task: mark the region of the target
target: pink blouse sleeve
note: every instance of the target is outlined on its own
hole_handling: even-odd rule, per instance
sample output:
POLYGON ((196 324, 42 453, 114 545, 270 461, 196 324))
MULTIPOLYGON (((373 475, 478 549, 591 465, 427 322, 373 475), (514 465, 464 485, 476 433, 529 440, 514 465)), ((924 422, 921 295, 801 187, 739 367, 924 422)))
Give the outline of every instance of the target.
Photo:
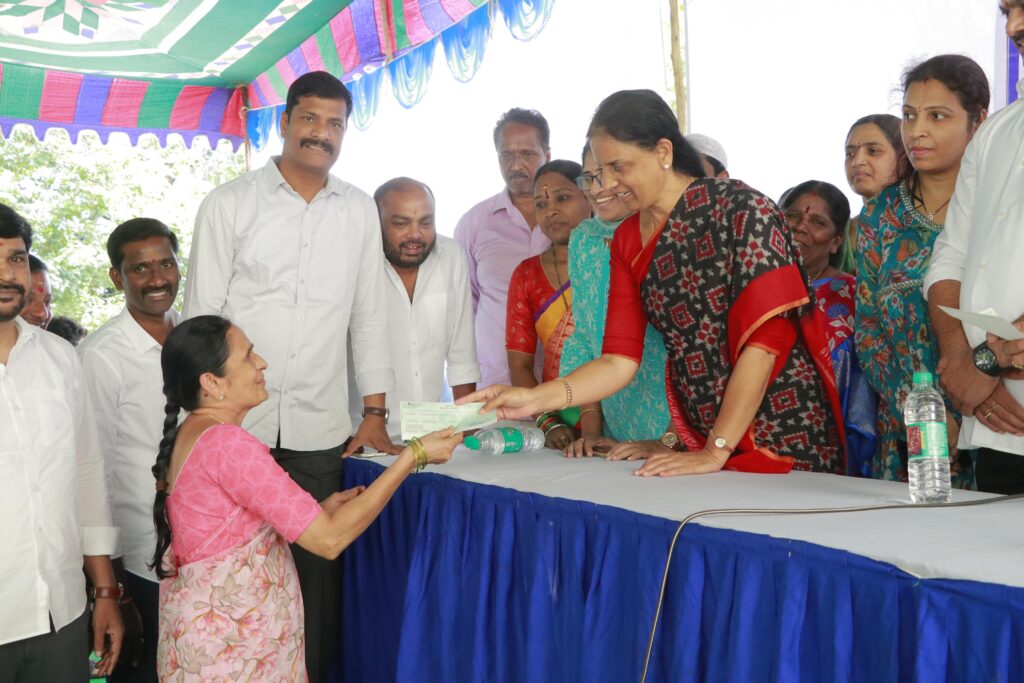
POLYGON ((204 464, 213 478, 234 502, 256 514, 276 529, 286 541, 292 544, 323 510, 318 502, 289 477, 271 455, 268 447, 242 428, 234 425, 227 425, 212 428, 225 431, 215 441, 215 453, 204 459, 204 464))

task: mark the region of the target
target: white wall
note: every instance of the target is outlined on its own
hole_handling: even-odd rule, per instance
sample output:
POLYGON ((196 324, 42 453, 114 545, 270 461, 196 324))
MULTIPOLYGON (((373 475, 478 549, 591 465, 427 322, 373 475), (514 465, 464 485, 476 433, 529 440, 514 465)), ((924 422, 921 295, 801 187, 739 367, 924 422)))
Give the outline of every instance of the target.
POLYGON ((986 72, 992 88, 995 71, 998 4, 996 0, 688 0, 690 60, 691 131, 708 134, 722 142, 728 152, 731 173, 776 199, 785 189, 810 178, 828 181, 846 191, 856 212, 862 201, 849 191, 843 170, 843 149, 848 128, 860 116, 872 113, 900 114, 902 99, 898 91, 901 74, 909 63, 941 53, 960 53, 974 58, 986 72))

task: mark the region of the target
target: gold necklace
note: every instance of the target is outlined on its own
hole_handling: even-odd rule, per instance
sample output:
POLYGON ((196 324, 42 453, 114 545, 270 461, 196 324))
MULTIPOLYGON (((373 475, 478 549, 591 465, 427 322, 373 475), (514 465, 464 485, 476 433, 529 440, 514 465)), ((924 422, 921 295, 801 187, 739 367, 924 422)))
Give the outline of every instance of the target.
POLYGON ((558 284, 558 288, 560 296, 566 309, 569 310, 570 306, 566 299, 564 291, 562 288, 562 283, 559 272, 555 251, 555 247, 553 244, 550 250, 552 263, 555 273, 556 281, 558 284))

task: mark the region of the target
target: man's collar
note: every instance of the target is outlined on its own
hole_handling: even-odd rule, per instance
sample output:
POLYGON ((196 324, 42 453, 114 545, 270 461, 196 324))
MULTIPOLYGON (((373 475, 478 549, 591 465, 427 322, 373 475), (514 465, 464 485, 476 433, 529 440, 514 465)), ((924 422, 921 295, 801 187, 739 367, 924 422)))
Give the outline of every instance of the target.
MULTIPOLYGON (((278 155, 270 158, 262 170, 263 176, 268 190, 273 190, 282 185, 294 194, 295 191, 281 173, 278 164, 282 157, 278 155)), ((340 179, 329 173, 325 185, 326 191, 340 196, 342 188, 340 179)))
MULTIPOLYGON (((142 354, 153 348, 162 349, 161 345, 141 326, 131 313, 126 305, 118 316, 117 320, 135 351, 142 354)), ((170 310, 175 325, 178 323, 179 317, 176 311, 170 310)))
POLYGON ((518 210, 513 203, 507 187, 494 197, 494 202, 492 203, 491 212, 493 214, 503 210, 511 214, 513 209, 518 213, 518 210))
POLYGON ((15 323, 18 328, 18 339, 15 343, 15 345, 22 343, 22 340, 28 340, 34 337, 38 333, 42 331, 41 329, 27 322, 19 314, 15 319, 15 323))

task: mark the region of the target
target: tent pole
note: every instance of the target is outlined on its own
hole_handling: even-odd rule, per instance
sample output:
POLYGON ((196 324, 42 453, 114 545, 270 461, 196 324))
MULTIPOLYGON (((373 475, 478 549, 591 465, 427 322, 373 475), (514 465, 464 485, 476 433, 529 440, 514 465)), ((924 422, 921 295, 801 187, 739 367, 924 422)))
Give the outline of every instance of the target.
POLYGON ((685 12, 685 0, 668 0, 669 4, 670 30, 670 49, 675 100, 675 107, 680 128, 684 134, 688 131, 685 69, 682 57, 682 46, 679 16, 681 12, 685 12))

